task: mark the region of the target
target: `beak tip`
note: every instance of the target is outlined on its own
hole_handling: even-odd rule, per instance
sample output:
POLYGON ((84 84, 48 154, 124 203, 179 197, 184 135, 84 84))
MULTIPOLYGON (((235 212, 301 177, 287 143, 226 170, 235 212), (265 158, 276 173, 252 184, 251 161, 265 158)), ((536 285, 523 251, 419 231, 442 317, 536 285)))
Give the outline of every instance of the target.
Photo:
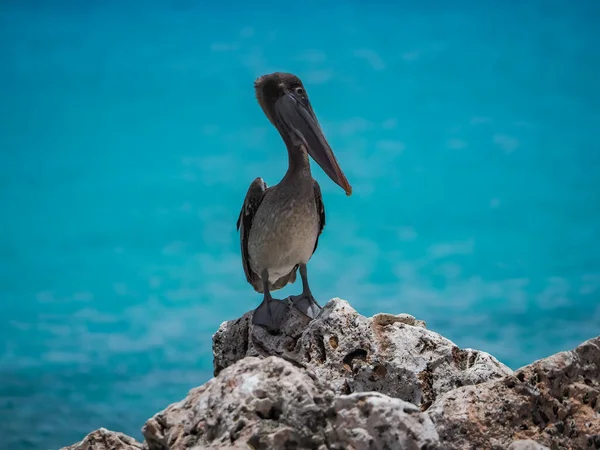
POLYGON ((352 188, 350 185, 345 191, 347 196, 351 196, 352 194, 352 188))

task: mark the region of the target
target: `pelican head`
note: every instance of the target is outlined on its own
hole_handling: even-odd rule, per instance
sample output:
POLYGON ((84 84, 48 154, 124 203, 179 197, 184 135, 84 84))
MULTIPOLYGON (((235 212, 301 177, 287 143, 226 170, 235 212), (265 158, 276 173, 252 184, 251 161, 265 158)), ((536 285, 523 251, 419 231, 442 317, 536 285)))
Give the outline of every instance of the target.
POLYGON ((330 178, 334 182, 344 189, 348 196, 352 194, 352 189, 324 135, 309 101, 307 93, 300 79, 296 76, 289 73, 276 72, 259 77, 254 83, 257 99, 263 111, 270 121, 277 129, 288 146, 296 147, 303 146, 309 154, 319 165, 330 178))

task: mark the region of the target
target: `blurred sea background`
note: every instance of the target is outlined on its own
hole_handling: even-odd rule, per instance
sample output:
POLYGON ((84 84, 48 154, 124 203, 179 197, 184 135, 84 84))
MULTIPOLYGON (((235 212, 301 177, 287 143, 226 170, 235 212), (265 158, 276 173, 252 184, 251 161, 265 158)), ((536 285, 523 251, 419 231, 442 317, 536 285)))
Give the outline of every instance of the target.
MULTIPOLYGON (((100 426, 139 437, 145 420, 212 376, 211 337, 221 322, 237 318, 262 300, 244 280, 235 223, 248 185, 257 175, 274 185, 286 171, 287 157, 283 143, 256 103, 252 83, 257 76, 276 70, 294 72, 304 81, 318 118, 355 192, 349 198, 313 164, 327 207, 327 226, 308 268, 313 290, 322 304, 335 295, 348 300, 362 314, 409 312, 460 346, 487 350, 514 369, 600 334, 600 7, 599 1, 405 1, 257 2, 4 0, 0 4, 0 448, 13 450, 54 449, 73 443, 100 426)), ((277 293, 280 298, 300 291, 300 282, 277 293)))

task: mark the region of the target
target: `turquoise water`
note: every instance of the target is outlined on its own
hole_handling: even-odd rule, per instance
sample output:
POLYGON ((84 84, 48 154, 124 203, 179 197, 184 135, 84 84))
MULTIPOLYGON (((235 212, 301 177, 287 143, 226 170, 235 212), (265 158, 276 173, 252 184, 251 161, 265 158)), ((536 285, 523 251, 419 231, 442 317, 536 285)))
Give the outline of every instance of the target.
MULTIPOLYGON (((252 84, 257 76, 275 70, 293 71, 303 79, 326 134, 355 192, 349 198, 317 168, 329 219, 308 271, 313 290, 322 303, 335 295, 346 299, 363 314, 410 312, 461 346, 484 349, 514 368, 600 334, 600 53, 599 2, 523 1, 404 2, 392 7, 383 2, 267 4, 262 8, 222 3, 207 8, 190 1, 118 2, 14 1, 0 3, 0 232, 0 448, 15 450, 59 448, 102 426, 139 436, 145 419, 212 376, 211 336, 220 323, 255 307, 261 299, 244 280, 235 224, 247 186, 257 175, 274 185, 284 173, 287 161, 284 145, 255 102, 252 84)), ((280 297, 299 291, 299 283, 280 292, 280 297)))

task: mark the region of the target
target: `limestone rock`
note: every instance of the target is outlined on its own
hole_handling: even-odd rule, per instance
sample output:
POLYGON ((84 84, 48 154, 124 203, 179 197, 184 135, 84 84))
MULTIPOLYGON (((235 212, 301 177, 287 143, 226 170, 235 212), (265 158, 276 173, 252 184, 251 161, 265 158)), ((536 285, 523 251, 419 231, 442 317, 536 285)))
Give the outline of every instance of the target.
POLYGON ((425 323, 407 314, 377 314, 371 318, 362 317, 343 300, 332 299, 313 322, 291 306, 280 334, 270 334, 264 328, 251 326, 252 311, 237 320, 223 323, 213 338, 215 378, 190 392, 186 398, 169 406, 146 422, 143 431, 146 440, 142 445, 130 437, 101 428, 91 433, 84 440, 62 450, 143 450, 258 449, 372 450, 377 449, 464 450, 475 449, 498 450, 600 450, 600 336, 585 342, 572 351, 562 352, 524 367, 514 373, 487 353, 470 349, 461 349, 447 339, 427 329, 425 323))
POLYGON ((532 440, 528 439, 529 440, 521 440, 515 441, 509 446, 507 450, 550 450, 549 448, 536 442, 532 440))
POLYGON ((61 450, 141 450, 145 448, 145 446, 134 439, 122 433, 110 431, 104 428, 100 428, 88 434, 82 441, 67 447, 62 448, 61 450))
POLYGON ((395 315, 387 313, 379 313, 374 315, 372 319, 374 324, 382 326, 386 326, 395 323, 403 323, 407 325, 418 326, 426 329, 426 321, 418 320, 413 316, 409 314, 404 313, 395 315))
POLYGON ((253 327, 250 322, 253 312, 246 313, 241 319, 223 323, 213 338, 213 348, 215 375, 225 368, 246 356, 276 355, 315 373, 317 377, 330 383, 337 394, 375 391, 416 404, 424 410, 441 395, 457 387, 477 384, 512 374, 511 370, 487 353, 470 349, 460 349, 454 343, 438 334, 425 328, 425 323, 407 314, 396 315, 378 314, 371 318, 361 316, 344 300, 332 299, 323 309, 317 318, 311 322, 294 308, 290 308, 282 334, 271 335, 263 327, 253 327))
POLYGON ((336 431, 334 441, 336 449, 412 449, 429 450, 439 448, 438 436, 432 422, 416 406, 404 401, 377 393, 356 393, 337 397, 335 401, 335 408, 336 414, 333 424, 336 431))
POLYGON ((142 430, 150 450, 181 450, 194 448, 213 449, 286 449, 290 448, 337 449, 352 449, 359 450, 392 448, 413 449, 439 449, 437 433, 430 419, 411 404, 375 393, 370 393, 336 396, 327 383, 288 362, 276 357, 259 358, 247 357, 226 369, 203 386, 192 390, 185 399, 172 405, 149 420, 142 430))
POLYGON ((600 449, 600 336, 583 343, 574 350, 558 353, 548 358, 537 361, 516 371, 515 375, 477 385, 460 388, 446 394, 435 402, 428 411, 446 448, 451 449, 505 448, 515 440, 531 439, 552 449, 600 449))

